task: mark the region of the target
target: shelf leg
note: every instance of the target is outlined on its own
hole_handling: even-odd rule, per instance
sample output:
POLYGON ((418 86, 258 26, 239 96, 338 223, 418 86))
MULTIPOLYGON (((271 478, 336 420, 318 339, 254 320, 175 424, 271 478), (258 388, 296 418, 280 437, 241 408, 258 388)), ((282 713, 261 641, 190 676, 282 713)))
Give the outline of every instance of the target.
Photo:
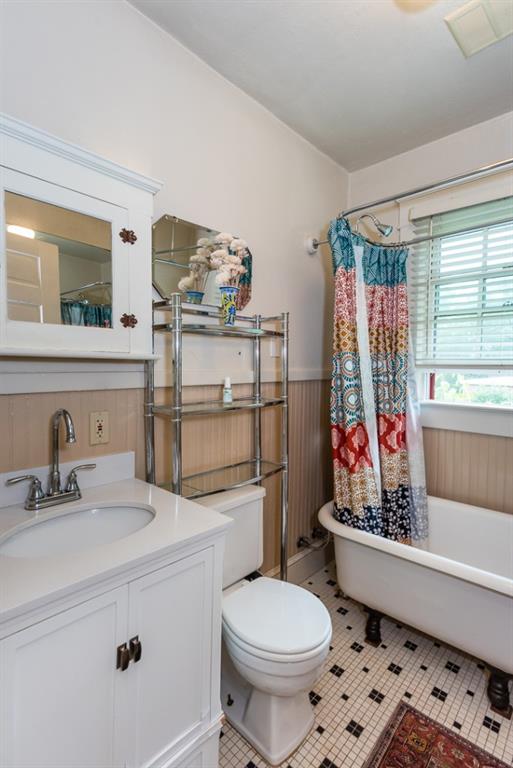
POLYGON ((282 344, 281 373, 282 377, 282 396, 283 402, 282 411, 281 462, 283 467, 281 475, 281 508, 280 531, 281 535, 280 570, 280 579, 287 582, 288 554, 288 476, 289 456, 288 433, 288 358, 289 336, 289 312, 281 314, 282 344))
POLYGON ((172 333, 173 382, 172 403, 173 414, 172 421, 172 428, 174 432, 171 473, 172 477, 172 492, 180 496, 182 492, 182 314, 181 297, 179 293, 173 293, 171 297, 172 333))
MULTIPOLYGON (((253 343, 253 364, 254 378, 253 393, 256 403, 260 404, 262 399, 261 382, 261 339, 257 336, 253 343)), ((260 477, 261 471, 262 447, 261 442, 261 408, 257 407, 254 412, 254 455, 256 462, 256 475, 260 477)), ((254 315, 254 326, 257 330, 261 328, 261 314, 254 315)), ((257 484, 261 485, 261 481, 257 484)))
POLYGON ((145 393, 144 397, 145 437, 145 456, 146 480, 148 483, 155 484, 155 452, 154 429, 154 416, 153 412, 154 398, 154 367, 155 365, 153 360, 147 360, 144 365, 145 367, 145 393))

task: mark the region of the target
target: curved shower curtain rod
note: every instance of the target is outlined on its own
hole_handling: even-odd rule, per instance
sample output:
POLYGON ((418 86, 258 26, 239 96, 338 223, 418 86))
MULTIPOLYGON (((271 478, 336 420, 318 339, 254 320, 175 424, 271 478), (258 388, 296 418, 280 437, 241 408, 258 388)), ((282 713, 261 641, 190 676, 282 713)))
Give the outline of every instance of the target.
MULTIPOLYGON (((416 196, 426 192, 444 189, 469 180, 504 170, 510 167, 513 168, 513 157, 509 159, 485 166, 475 170, 426 185, 408 190, 398 194, 392 195, 350 208, 339 213, 336 219, 343 219, 353 214, 386 204, 390 202, 397 202, 403 199, 416 196)), ((375 243, 369 240, 370 243, 392 247, 403 246, 434 239, 432 235, 407 241, 395 243, 375 243)), ((320 245, 328 243, 328 239, 320 241, 315 238, 309 238, 306 242, 307 251, 311 255, 316 253, 320 245)), ((459 234, 471 230, 467 228, 449 234, 459 234)))

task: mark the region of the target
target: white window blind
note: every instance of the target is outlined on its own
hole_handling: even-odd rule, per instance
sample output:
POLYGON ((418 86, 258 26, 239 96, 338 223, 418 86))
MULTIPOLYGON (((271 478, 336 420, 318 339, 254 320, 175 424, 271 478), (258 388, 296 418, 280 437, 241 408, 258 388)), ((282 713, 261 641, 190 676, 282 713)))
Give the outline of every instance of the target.
POLYGON ((436 239, 413 246, 409 259, 409 285, 410 307, 414 352, 418 366, 431 368, 464 365, 504 367, 513 363, 513 196, 502 199, 414 220, 414 236, 437 235, 436 239), (452 231, 476 226, 480 228, 460 235, 447 235, 452 231))

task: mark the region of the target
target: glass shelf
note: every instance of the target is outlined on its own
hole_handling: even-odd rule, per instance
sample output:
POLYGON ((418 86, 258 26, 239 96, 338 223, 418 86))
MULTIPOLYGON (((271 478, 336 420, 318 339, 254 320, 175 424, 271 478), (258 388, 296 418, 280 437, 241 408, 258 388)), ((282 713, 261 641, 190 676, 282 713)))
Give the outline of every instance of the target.
MULTIPOLYGON (((283 398, 264 398, 258 403, 255 398, 237 398, 231 404, 226 404, 221 400, 206 401, 199 403, 187 403, 182 405, 181 411, 183 416, 208 415, 220 414, 243 410, 252 410, 280 405, 284 402, 283 398)), ((159 405, 152 408, 154 414, 166 417, 172 417, 174 413, 172 406, 168 405, 159 405)))
MULTIPOLYGON (((182 314, 192 314, 213 317, 221 319, 222 317, 222 312, 218 306, 209 304, 202 304, 200 305, 189 302, 182 301, 181 304, 182 314)), ((153 301, 153 309, 157 311, 172 311, 172 305, 169 300, 153 301)), ((242 315, 237 313, 237 321, 256 323, 256 319, 255 316, 247 315, 242 315)))
MULTIPOLYGON (((279 472, 283 469, 283 464, 262 460, 260 464, 260 471, 258 472, 256 460, 252 459, 247 461, 188 476, 183 479, 182 488, 182 495, 186 498, 198 498, 212 493, 224 491, 258 482, 279 472)), ((159 486, 168 490, 172 490, 171 483, 166 483, 159 486)))
MULTIPOLYGON (((182 332, 186 333, 210 336, 218 336, 246 338, 270 338, 283 337, 283 334, 280 332, 255 328, 243 328, 235 326, 226 326, 206 325, 187 323, 182 325, 182 332)), ((165 323, 153 324, 154 331, 159 332, 172 332, 173 329, 172 324, 165 323)))

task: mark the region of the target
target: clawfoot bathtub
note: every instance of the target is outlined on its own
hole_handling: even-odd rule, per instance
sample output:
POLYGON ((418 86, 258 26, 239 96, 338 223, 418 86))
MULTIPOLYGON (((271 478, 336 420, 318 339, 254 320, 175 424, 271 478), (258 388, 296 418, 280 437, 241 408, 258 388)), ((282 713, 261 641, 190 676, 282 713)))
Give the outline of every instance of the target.
POLYGON ((429 496, 429 541, 426 549, 411 547, 351 528, 335 520, 332 515, 333 502, 326 503, 319 511, 319 522, 334 535, 338 585, 344 593, 368 607, 369 611, 366 632, 367 642, 379 644, 381 615, 386 614, 483 660, 490 668, 488 694, 493 710, 506 717, 511 717, 508 682, 513 675, 513 516, 490 510, 429 496))

